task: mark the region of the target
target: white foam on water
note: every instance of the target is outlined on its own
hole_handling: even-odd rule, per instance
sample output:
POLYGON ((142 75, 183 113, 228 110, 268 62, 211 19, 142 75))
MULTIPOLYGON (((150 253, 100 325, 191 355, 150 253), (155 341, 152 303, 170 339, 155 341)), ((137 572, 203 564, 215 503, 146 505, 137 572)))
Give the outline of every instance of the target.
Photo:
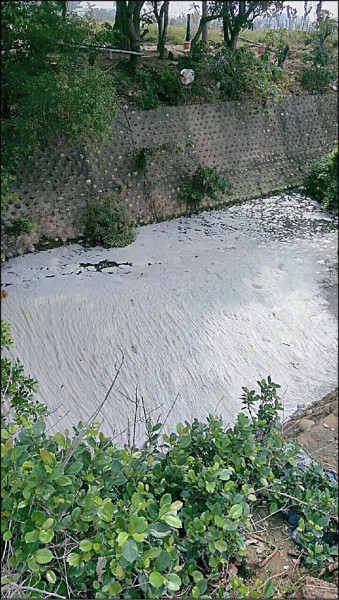
POLYGON ((143 396, 148 411, 154 410, 153 418, 165 418, 176 396, 178 400, 166 423, 166 430, 172 430, 178 421, 202 419, 210 412, 220 414, 232 424, 241 408, 241 386, 255 387, 257 380, 270 375, 281 387, 286 417, 301 403, 312 403, 337 386, 337 344, 336 301, 323 284, 329 277, 328 268, 337 262, 337 233, 333 220, 319 211, 316 204, 296 194, 265 199, 226 209, 139 228, 136 242, 125 248, 105 250, 101 248, 86 249, 76 244, 12 259, 3 266, 3 282, 10 296, 2 302, 3 318, 11 322, 15 345, 13 354, 23 363, 26 372, 39 381, 38 397, 53 412, 49 420, 54 428, 70 427, 80 420, 86 421, 103 399, 114 377, 122 352, 124 364, 116 384, 100 415, 105 433, 120 432, 133 420, 134 406, 126 397, 143 396), (97 271, 95 265, 105 260, 118 263, 97 271))

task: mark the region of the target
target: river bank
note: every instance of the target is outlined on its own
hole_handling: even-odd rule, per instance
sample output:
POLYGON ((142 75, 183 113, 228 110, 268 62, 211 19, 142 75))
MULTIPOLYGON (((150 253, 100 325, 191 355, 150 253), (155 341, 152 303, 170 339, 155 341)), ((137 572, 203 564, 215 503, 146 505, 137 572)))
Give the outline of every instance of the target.
MULTIPOLYGON (((270 518, 267 511, 264 507, 255 517, 256 522, 262 519, 254 531, 253 543, 250 547, 246 559, 249 581, 253 583, 258 578, 264 582, 271 578, 275 585, 275 593, 273 598, 286 598, 314 600, 319 598, 328 599, 336 599, 338 595, 337 583, 338 579, 338 562, 332 571, 325 569, 308 569, 301 565, 302 550, 291 538, 288 527, 279 514, 270 518), (271 557, 263 567, 259 566, 264 558, 271 557), (263 541, 255 538, 256 533, 263 541)), ((284 437, 300 443, 312 457, 314 461, 324 467, 332 469, 337 473, 338 455, 338 388, 317 402, 300 410, 286 421, 283 427, 283 433, 284 437)))

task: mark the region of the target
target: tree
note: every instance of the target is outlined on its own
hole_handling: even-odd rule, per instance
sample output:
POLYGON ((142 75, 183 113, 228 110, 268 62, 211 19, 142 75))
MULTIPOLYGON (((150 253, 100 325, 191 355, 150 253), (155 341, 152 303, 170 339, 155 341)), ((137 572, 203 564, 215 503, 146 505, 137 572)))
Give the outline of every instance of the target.
POLYGON ((158 40, 157 49, 159 53, 161 59, 165 58, 167 33, 169 17, 169 0, 162 1, 164 2, 153 1, 152 4, 154 15, 157 22, 158 28, 158 40))
POLYGON ((249 1, 241 0, 237 2, 224 0, 222 3, 222 13, 224 41, 227 47, 235 49, 237 44, 238 38, 241 31, 247 29, 252 29, 255 18, 261 16, 269 17, 271 13, 283 8, 283 2, 257 1, 249 1))
POLYGON ((85 41, 91 43, 93 36, 91 25, 86 19, 80 19, 64 12, 65 2, 16 2, 1 2, 1 89, 2 165, 15 172, 17 162, 24 163, 28 156, 41 149, 59 142, 72 145, 83 144, 94 144, 108 132, 115 110, 116 102, 112 78, 95 67, 82 66, 83 51, 80 47, 85 41))
MULTIPOLYGON (((120 0, 116 2, 116 11, 114 28, 121 36, 121 44, 125 48, 137 52, 141 51, 142 36, 141 33, 141 12, 146 0, 127 1, 129 0, 120 0)), ((131 56, 131 61, 135 63, 136 57, 131 56)))
POLYGON ((292 7, 289 5, 287 5, 286 10, 287 8, 288 27, 288 29, 293 29, 293 23, 297 17, 297 9, 292 7))
POLYGON ((236 48, 239 35, 242 30, 253 28, 253 23, 254 19, 260 16, 269 16, 274 13, 283 8, 283 1, 274 2, 270 1, 252 1, 242 0, 238 1, 220 0, 208 2, 207 10, 208 14, 201 17, 198 29, 191 43, 191 53, 193 53, 195 47, 203 33, 204 27, 210 22, 218 19, 222 19, 225 45, 232 49, 236 48))

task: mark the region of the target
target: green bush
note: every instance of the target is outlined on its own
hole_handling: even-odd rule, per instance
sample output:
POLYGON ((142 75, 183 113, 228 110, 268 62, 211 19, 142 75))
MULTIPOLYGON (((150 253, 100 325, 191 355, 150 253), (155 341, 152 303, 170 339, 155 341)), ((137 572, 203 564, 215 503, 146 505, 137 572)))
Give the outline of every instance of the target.
POLYGON ((209 62, 211 69, 211 74, 215 81, 219 82, 221 94, 224 99, 237 100, 246 98, 260 101, 264 101, 271 97, 279 97, 280 92, 279 88, 276 84, 277 78, 277 67, 269 61, 262 58, 257 58, 253 51, 245 47, 234 50, 222 47, 217 54, 209 58, 209 62))
POLYGON ((93 66, 73 72, 46 73, 25 79, 21 84, 21 91, 23 95, 20 99, 20 103, 13 107, 17 115, 10 123, 11 132, 7 132, 14 147, 20 147, 21 152, 29 153, 38 150, 52 142, 63 141, 71 145, 80 144, 96 144, 99 140, 103 140, 108 131, 115 114, 116 101, 112 78, 108 77, 97 68, 93 66))
POLYGON ((323 208, 333 212, 338 213, 338 143, 335 147, 331 153, 329 153, 312 163, 304 182, 307 194, 313 197, 321 203, 323 208))
POLYGON ((22 217, 17 217, 19 218, 14 219, 11 224, 5 227, 5 233, 12 235, 16 237, 24 233, 29 233, 35 230, 35 226, 26 218, 22 217))
POLYGON ((114 194, 102 200, 92 201, 88 204, 85 214, 85 231, 84 235, 86 242, 92 245, 101 245, 106 248, 115 247, 123 247, 133 242, 135 238, 134 225, 129 208, 115 195, 114 194))
POLYGON ((2 91, 2 164, 12 167, 20 160, 24 160, 36 151, 61 142, 74 146, 78 144, 94 145, 103 140, 108 132, 116 111, 116 97, 112 76, 89 64, 89 56, 78 47, 83 44, 97 43, 107 33, 104 27, 99 30, 91 25, 88 20, 75 18, 69 15, 64 19, 61 11, 65 3, 55 2, 31 3, 25 2, 1 3, 2 65, 1 75, 2 91))
POLYGON ((226 564, 236 561, 242 564, 246 555, 246 537, 252 529, 253 514, 258 506, 267 503, 270 513, 287 506, 302 515, 297 535, 306 547, 304 561, 319 568, 327 561, 333 562, 335 550, 326 538, 337 531, 337 484, 329 482, 321 468, 313 464, 301 470, 297 467, 298 446, 282 439, 279 414, 282 408, 277 392, 279 387, 269 379, 258 382, 259 393, 244 388, 243 409, 233 427, 225 426, 221 418, 210 415, 206 422, 180 423, 170 435, 161 435, 161 423, 152 424, 146 414, 146 443, 139 449, 126 444, 119 448, 113 440, 100 433, 95 413, 88 424, 80 423, 70 431, 48 433, 45 408, 33 402, 34 382, 24 376, 21 368, 11 362, 7 355, 10 338, 8 326, 2 325, 2 402, 8 406, 1 419, 2 449, 1 489, 2 507, 1 526, 2 590, 7 596, 44 597, 49 593, 70 598, 154 598, 182 596, 197 598, 216 592, 218 597, 228 597, 230 588, 238 587, 238 595, 257 597, 239 578, 228 586, 219 577, 226 564))
POLYGON ((226 194, 229 191, 231 187, 229 182, 226 177, 219 173, 216 168, 199 165, 191 177, 185 177, 181 186, 179 196, 182 201, 186 202, 187 206, 194 210, 198 208, 202 201, 206 198, 213 201, 219 201, 218 193, 226 194))
POLYGON ((162 104, 176 106, 182 104, 184 100, 184 88, 178 77, 177 69, 170 66, 165 66, 159 69, 145 68, 140 68, 136 75, 137 82, 140 92, 136 97, 136 101, 138 106, 143 109, 147 109, 156 108, 162 104))
POLYGON ((326 19, 316 25, 313 31, 309 32, 305 35, 305 43, 309 50, 302 56, 305 64, 301 67, 299 77, 301 85, 307 90, 323 93, 327 91, 329 87, 337 78, 337 66, 335 58, 334 49, 337 45, 337 40, 333 40, 333 35, 337 30, 337 23, 331 19, 326 19))

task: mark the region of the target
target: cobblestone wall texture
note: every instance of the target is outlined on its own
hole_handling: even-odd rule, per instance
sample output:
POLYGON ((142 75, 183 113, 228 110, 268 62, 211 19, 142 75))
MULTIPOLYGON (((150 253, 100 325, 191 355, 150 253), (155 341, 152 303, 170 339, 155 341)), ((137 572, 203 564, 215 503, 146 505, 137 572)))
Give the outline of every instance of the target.
POLYGON ((32 250, 42 237, 63 240, 78 238, 83 234, 83 216, 86 203, 93 197, 101 197, 114 189, 122 190, 123 199, 130 207, 135 217, 142 222, 183 214, 186 209, 177 196, 180 186, 187 175, 193 173, 199 163, 215 167, 229 177, 233 190, 221 200, 226 203, 264 195, 300 185, 307 167, 312 160, 330 150, 337 135, 337 94, 290 97, 268 106, 266 112, 247 101, 163 108, 147 111, 131 111, 120 113, 115 121, 107 144, 97 151, 57 149, 34 158, 29 168, 23 168, 18 179, 18 199, 9 209, 6 219, 11 220, 19 216, 26 217, 35 225, 35 231, 16 238, 4 237, 5 250, 9 256, 32 250), (137 158, 142 148, 153 149, 147 155, 145 171, 138 170, 137 158))

